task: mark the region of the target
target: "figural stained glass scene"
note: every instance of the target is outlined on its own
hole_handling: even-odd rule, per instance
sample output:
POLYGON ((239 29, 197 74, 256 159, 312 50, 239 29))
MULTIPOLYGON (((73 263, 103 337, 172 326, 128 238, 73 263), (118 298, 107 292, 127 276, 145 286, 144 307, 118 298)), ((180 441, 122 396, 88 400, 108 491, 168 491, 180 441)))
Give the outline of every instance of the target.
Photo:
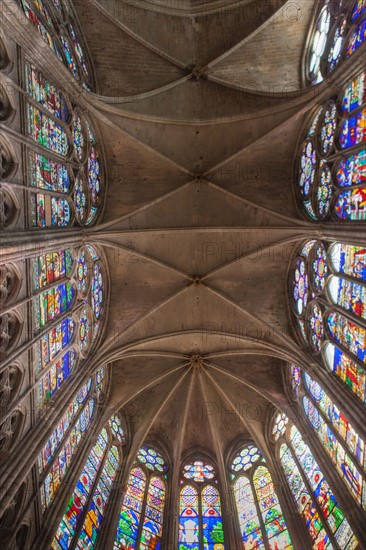
POLYGON ((211 0, 0 0, 0 548, 13 550, 364 550, 366 541, 366 0, 211 0))

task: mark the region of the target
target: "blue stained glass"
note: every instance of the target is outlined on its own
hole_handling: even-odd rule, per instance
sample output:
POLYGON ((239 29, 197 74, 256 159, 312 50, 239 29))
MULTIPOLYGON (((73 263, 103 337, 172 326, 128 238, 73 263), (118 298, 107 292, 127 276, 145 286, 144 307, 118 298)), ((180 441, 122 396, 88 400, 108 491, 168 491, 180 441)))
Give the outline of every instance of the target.
POLYGON ((366 187, 359 187, 339 193, 334 204, 334 210, 336 215, 340 220, 361 221, 366 221, 366 187))
POLYGON ((354 21, 360 17, 365 11, 366 13, 366 0, 356 0, 353 10, 352 15, 352 21, 354 21))
POLYGON ((336 175, 338 185, 342 187, 347 187, 355 185, 366 184, 366 150, 359 151, 360 152, 350 156, 340 162, 336 175))
POLYGON ((354 31, 351 36, 346 50, 346 56, 349 57, 366 41, 366 19, 364 19, 358 26, 354 31))
POLYGON ((29 103, 27 105, 27 132, 28 136, 42 146, 64 157, 67 155, 69 148, 69 144, 66 132, 61 125, 57 123, 42 111, 29 103))
POLYGON ((366 141, 366 109, 365 109, 348 118, 342 125, 340 129, 339 142, 342 149, 346 149, 366 141))

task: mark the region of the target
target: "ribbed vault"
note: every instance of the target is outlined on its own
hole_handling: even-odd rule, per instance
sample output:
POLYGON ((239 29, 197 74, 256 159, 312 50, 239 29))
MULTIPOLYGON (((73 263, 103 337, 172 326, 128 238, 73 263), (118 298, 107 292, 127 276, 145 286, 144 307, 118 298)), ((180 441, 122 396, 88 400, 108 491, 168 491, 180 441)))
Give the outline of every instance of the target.
MULTIPOLYGON (((209 2, 74 0, 96 70, 98 94, 86 94, 87 106, 97 118, 105 147, 108 172, 108 193, 103 224, 89 231, 88 237, 105 248, 110 271, 111 292, 105 340, 93 359, 94 367, 105 362, 111 363, 112 380, 111 409, 125 407, 133 434, 131 461, 144 439, 159 441, 178 466, 183 455, 199 447, 217 456, 219 462, 236 437, 252 438, 266 451, 265 428, 273 404, 292 413, 282 378, 288 361, 294 360, 307 369, 313 364, 311 358, 296 344, 290 324, 287 297, 289 263, 296 247, 305 238, 333 238, 339 230, 331 224, 314 226, 301 217, 293 192, 295 159, 302 128, 313 107, 327 96, 332 82, 312 90, 303 86, 302 63, 305 42, 317 2, 300 2, 296 11, 292 2, 209 2)), ((334 82, 342 85, 351 69, 347 60, 334 75, 334 82)), ((361 63, 361 57, 354 56, 353 63, 361 63)))

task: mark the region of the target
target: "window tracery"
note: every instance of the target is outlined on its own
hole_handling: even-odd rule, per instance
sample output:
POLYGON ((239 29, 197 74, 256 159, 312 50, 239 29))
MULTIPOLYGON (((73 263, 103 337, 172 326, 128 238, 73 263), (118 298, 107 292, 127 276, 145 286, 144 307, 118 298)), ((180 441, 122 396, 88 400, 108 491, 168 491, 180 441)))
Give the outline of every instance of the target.
POLYGON ((8 264, 2 264, 0 267, 0 307, 6 307, 9 303, 14 302, 18 295, 20 289, 21 283, 20 275, 15 266, 8 264))
POLYGON ((324 0, 321 4, 310 40, 310 44, 307 53, 306 65, 307 79, 312 85, 321 83, 340 63, 342 59, 350 57, 366 40, 366 7, 365 0, 338 0, 335 2, 331 0, 324 0))
POLYGON ((114 549, 118 550, 125 549, 133 550, 138 548, 142 549, 161 548, 164 515, 167 485, 166 477, 167 465, 161 454, 155 448, 145 444, 139 451, 135 463, 131 469, 122 503, 114 545, 114 549))
POLYGON ((24 65, 25 110, 27 121, 25 130, 26 136, 35 142, 35 149, 27 146, 27 183, 30 188, 30 217, 32 227, 44 228, 67 227, 75 223, 79 225, 89 225, 96 220, 103 194, 103 173, 95 130, 78 108, 74 108, 64 93, 48 81, 36 67, 25 60, 24 65))
POLYGON ((366 401, 365 389, 366 375, 366 331, 364 327, 365 320, 366 286, 365 250, 361 247, 340 243, 329 244, 313 240, 303 244, 293 265, 291 284, 292 308, 302 342, 308 346, 314 355, 321 355, 328 371, 332 371, 364 404, 366 401))
POLYGON ((292 496, 306 527, 313 548, 340 548, 340 550, 353 550, 358 547, 358 542, 351 528, 347 519, 314 456, 295 425, 288 421, 280 429, 275 426, 284 419, 281 413, 274 418, 273 432, 282 434, 277 439, 277 448, 281 464, 292 496))
POLYGON ((33 313, 35 334, 52 323, 50 330, 41 336, 33 346, 32 350, 35 376, 37 382, 37 400, 39 408, 43 408, 69 378, 81 359, 85 358, 96 341, 100 331, 105 298, 105 278, 100 256, 92 246, 86 245, 77 252, 69 249, 61 249, 38 256, 32 262, 33 292, 37 295, 33 304, 33 313), (98 277, 94 277, 97 269, 98 277))
MULTIPOLYGON (((301 406, 307 419, 343 480, 346 486, 359 505, 366 509, 366 483, 365 479, 366 459, 366 447, 365 442, 350 422, 345 412, 334 403, 324 389, 308 373, 303 373, 298 384, 298 393, 301 392, 301 406)), ((297 376, 296 367, 291 365, 291 378, 297 376)))
POLYGON ((87 459, 82 472, 72 494, 51 546, 55 550, 66 550, 72 547, 80 549, 86 548, 91 549, 95 547, 102 523, 105 510, 116 475, 118 468, 122 461, 122 449, 121 445, 124 440, 124 432, 119 415, 113 415, 106 426, 101 432, 87 459))
POLYGON ((56 2, 52 0, 18 0, 18 4, 24 13, 43 39, 57 56, 65 65, 76 79, 86 88, 90 90, 94 88, 90 62, 86 47, 82 40, 80 31, 77 27, 70 5, 66 2, 60 0, 56 2))
POLYGON ((93 422, 96 414, 97 399, 95 391, 95 379, 90 378, 78 392, 73 400, 68 406, 43 449, 38 458, 38 474, 40 482, 40 492, 41 506, 43 513, 48 508, 53 501, 58 490, 85 436, 93 422))
POLYGON ((231 461, 230 468, 241 538, 245 549, 258 548, 285 550, 293 548, 284 517, 274 486, 271 475, 261 452, 258 448, 250 444, 238 451, 231 461))
POLYGON ((363 72, 350 82, 338 97, 332 98, 321 108, 317 112, 313 119, 302 147, 299 159, 297 193, 308 218, 312 221, 328 220, 332 219, 336 221, 366 221, 366 189, 365 185, 366 177, 366 73, 363 72))
POLYGON ((179 539, 178 550, 194 550, 212 549, 225 550, 224 535, 222 517, 221 501, 215 467, 209 462, 199 456, 198 458, 187 463, 182 467, 180 485, 181 485, 180 496, 179 539))

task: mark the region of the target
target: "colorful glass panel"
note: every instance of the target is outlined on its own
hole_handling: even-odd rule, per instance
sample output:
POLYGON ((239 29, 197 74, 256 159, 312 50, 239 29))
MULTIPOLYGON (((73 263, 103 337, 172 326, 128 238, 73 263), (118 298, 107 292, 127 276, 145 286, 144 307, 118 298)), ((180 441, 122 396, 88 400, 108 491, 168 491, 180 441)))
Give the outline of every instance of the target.
POLYGON ((96 263, 94 267, 93 275, 92 280, 92 289, 91 303, 94 314, 97 319, 101 317, 102 312, 103 298, 103 276, 102 267, 100 263, 96 263))
POLYGON ((63 121, 67 120, 69 114, 66 102, 62 94, 59 90, 43 77, 41 72, 28 62, 25 62, 25 84, 26 92, 42 107, 48 110, 53 115, 63 121))
POLYGON ((79 161, 83 162, 86 148, 86 140, 84 132, 83 124, 80 115, 75 114, 73 120, 73 139, 76 155, 79 161))
POLYGON ((331 102, 326 109, 323 115, 321 123, 319 135, 320 147, 321 154, 324 156, 328 155, 333 147, 335 134, 337 123, 337 108, 335 103, 331 102))
POLYGON ((88 182, 91 194, 92 203, 96 205, 100 202, 101 192, 101 167, 96 148, 92 146, 90 149, 88 160, 88 182))
POLYGON ((309 448, 304 442, 301 435, 294 425, 291 429, 291 446, 306 477, 330 530, 331 531, 341 550, 345 550, 351 542, 356 540, 347 520, 325 478, 322 472, 314 458, 309 448))
POLYGON ((316 154, 314 146, 312 140, 307 140, 304 145, 303 148, 300 161, 300 175, 299 182, 300 190, 301 194, 305 197, 309 195, 310 190, 314 182, 315 177, 316 165, 316 154))
POLYGON ((249 479, 244 476, 240 476, 236 481, 234 485, 234 494, 236 503, 241 535, 245 550, 252 550, 256 549, 261 550, 265 549, 263 537, 253 493, 249 479))
POLYGON ((343 114, 348 114, 362 106, 363 102, 366 101, 366 90, 365 73, 363 73, 354 80, 347 85, 342 100, 341 108, 343 114))
POLYGON ((356 0, 353 10, 352 15, 352 21, 354 21, 360 17, 366 10, 366 0, 356 0))
POLYGON ((115 478, 118 465, 118 452, 117 447, 113 446, 109 451, 100 478, 96 487, 80 533, 76 548, 80 550, 90 550, 95 547, 102 523, 106 505, 108 501, 113 483, 115 478))
POLYGON ((326 4, 323 8, 318 18, 310 49, 308 65, 309 77, 313 84, 322 82, 323 76, 321 69, 321 61, 327 44, 329 29, 330 31, 331 16, 328 4, 326 4))
POLYGON ((305 262, 302 258, 298 258, 296 262, 293 285, 293 296, 295 304, 297 314, 301 316, 304 312, 308 303, 309 289, 308 277, 305 262))
MULTIPOLYGON (((81 412, 74 426, 71 430, 61 449, 57 453, 53 461, 49 471, 41 486, 41 502, 43 511, 51 504, 62 481, 65 476, 84 436, 87 432, 94 414, 95 406, 95 401, 92 397, 81 412)), ((39 462, 42 467, 43 457, 43 451, 39 462)), ((62 432, 65 433, 65 425, 60 426, 62 432)))
POLYGON ((318 217, 322 219, 326 217, 330 211, 331 201, 333 193, 333 183, 330 169, 322 160, 320 164, 321 169, 318 178, 318 182, 316 192, 316 202, 315 204, 318 217))
POLYGON ((39 408, 44 407, 63 385, 65 381, 69 378, 72 373, 77 362, 77 354, 74 350, 70 350, 63 355, 50 369, 38 385, 37 391, 38 403, 39 408))
POLYGON ((61 43, 63 48, 63 50, 65 57, 67 66, 74 77, 78 77, 79 75, 78 68, 73 54, 72 51, 69 40, 63 32, 60 36, 61 43))
POLYGON ((341 160, 336 174, 337 184, 341 187, 346 187, 363 184, 366 184, 366 150, 359 151, 360 152, 350 156, 345 159, 341 160))
POLYGON ((196 482, 202 482, 214 479, 215 473, 213 466, 205 462, 197 460, 192 463, 185 465, 183 469, 183 477, 188 480, 193 480, 196 482))
POLYGON ((334 372, 337 377, 364 403, 366 404, 366 373, 364 369, 360 367, 353 361, 342 351, 337 347, 330 343, 327 343, 325 347, 325 357, 326 363, 330 371, 334 372))
POLYGON ((18 0, 19 3, 29 21, 31 22, 38 32, 43 39, 48 45, 57 55, 62 62, 62 57, 56 42, 49 31, 47 30, 34 10, 32 10, 29 3, 25 0, 18 0))
POLYGON ((328 256, 335 272, 366 281, 366 248, 340 243, 336 243, 329 249, 328 256))
POLYGON ((192 485, 184 485, 180 492, 180 506, 179 529, 179 541, 178 550, 200 550, 200 517, 198 492, 192 485))
POLYGON ((82 248, 78 254, 77 273, 77 278, 78 290, 81 296, 85 297, 87 293, 89 284, 90 283, 89 278, 89 268, 87 256, 87 252, 85 248, 82 248))
POLYGON ((78 525, 85 508, 87 500, 91 491, 107 447, 108 438, 106 430, 104 428, 98 438, 97 442, 92 449, 70 499, 63 517, 57 531, 51 547, 56 550, 60 548, 66 550, 71 547, 78 525))
POLYGON ((65 131, 61 125, 57 123, 37 107, 34 106, 28 102, 27 107, 27 136, 32 139, 42 146, 64 157, 67 155, 69 148, 69 142, 65 131))
POLYGON ((347 19, 343 19, 339 24, 335 30, 332 42, 328 56, 328 65, 329 71, 333 71, 338 64, 341 56, 343 44, 347 29, 347 19))
POLYGON ((330 297, 334 304, 338 305, 347 311, 361 318, 366 319, 366 313, 365 309, 366 303, 366 287, 363 285, 355 281, 350 281, 333 275, 329 280, 328 285, 328 290, 330 297))
POLYGON ((334 205, 334 211, 338 219, 342 220, 359 221, 366 221, 366 187, 360 187, 355 189, 344 191, 338 194, 337 198, 334 205))
POLYGON ((309 317, 309 341, 314 352, 320 352, 322 342, 324 338, 324 327, 322 310, 316 301, 310 304, 309 317))
POLYGON ((253 466, 253 464, 262 459, 262 455, 260 450, 256 447, 252 445, 249 445, 237 453, 232 461, 231 466, 231 470, 236 473, 248 470, 253 466))
POLYGON ((61 250, 48 253, 35 258, 33 262, 33 290, 37 291, 65 278, 70 276, 73 266, 73 258, 69 249, 62 249, 61 250))
POLYGON ((60 356, 62 351, 70 345, 73 339, 75 325, 71 317, 68 317, 54 327, 46 334, 39 339, 33 346, 33 363, 34 365, 36 378, 56 359, 60 356))
POLYGON ((281 413, 279 413, 276 417, 276 418, 273 425, 272 434, 276 442, 281 436, 283 436, 284 435, 286 431, 286 427, 288 423, 288 418, 285 414, 281 413))
POLYGON ((153 471, 162 472, 166 471, 167 466, 163 458, 160 453, 159 453, 154 449, 146 445, 139 449, 139 451, 137 456, 137 460, 143 464, 149 469, 153 471))
POLYGON ((38 188, 60 193, 68 193, 72 186, 72 182, 69 171, 65 165, 54 161, 38 153, 28 150, 28 164, 29 168, 28 172, 29 178, 29 185, 38 188))
MULTIPOLYGON (((290 369, 291 383, 291 387, 293 392, 296 397, 298 397, 301 384, 301 370, 300 368, 295 366, 296 365, 291 365, 290 369)), ((281 415, 286 417, 284 418, 288 418, 284 415, 281 415)))
POLYGON ((312 249, 311 275, 310 279, 314 290, 318 295, 324 290, 328 271, 327 260, 327 256, 325 248, 323 244, 319 243, 312 249))
POLYGON ((118 550, 122 548, 127 548, 131 550, 136 549, 140 520, 146 485, 146 476, 141 468, 133 468, 130 474, 126 491, 124 497, 118 524, 117 532, 114 544, 114 549, 118 550))
POLYGON ((81 224, 85 224, 88 218, 89 211, 89 207, 88 192, 87 185, 82 175, 78 174, 75 180, 74 192, 73 196, 75 208, 76 217, 77 221, 81 224))
POLYGON ((350 38, 346 51, 346 56, 349 57, 366 41, 366 19, 364 19, 353 32, 350 38))
POLYGON ((74 285, 70 282, 66 282, 44 292, 43 292, 33 299, 33 311, 34 323, 36 328, 42 328, 70 309, 73 304, 76 294, 74 285))
POLYGON ((269 470, 266 466, 258 466, 253 477, 253 482, 257 498, 268 540, 270 545, 285 550, 293 548, 283 515, 269 470))
POLYGON ((224 550, 224 537, 222 520, 220 496, 218 490, 213 485, 206 485, 203 489, 201 494, 202 504, 202 535, 204 548, 208 550, 215 550, 218 548, 224 550))
POLYGON ((327 316, 327 327, 331 337, 335 342, 342 345, 360 360, 361 362, 366 363, 366 331, 357 324, 350 321, 342 315, 336 312, 333 312, 327 316))
POLYGON ((143 522, 140 545, 140 550, 155 549, 161 549, 161 544, 163 521, 163 516, 165 501, 165 486, 163 481, 158 477, 152 477, 150 481, 147 496, 144 521, 143 522))
POLYGON ((38 193, 31 195, 31 209, 32 225, 35 227, 45 228, 46 227, 67 227, 71 222, 72 216, 70 202, 66 199, 38 193))
POLYGON ((313 500, 309 493, 305 484, 304 479, 294 459, 290 450, 285 443, 280 446, 280 460, 292 495, 300 513, 304 521, 313 545, 313 549, 332 549, 328 534, 325 530, 323 524, 313 500))
MULTIPOLYGON (((339 143, 342 149, 346 149, 353 146, 363 143, 366 139, 366 108, 361 111, 351 116, 345 121, 343 123, 340 128, 339 143)), ((366 19, 365 24, 366 26, 366 19)))
POLYGON ((105 368, 103 367, 96 371, 95 380, 96 394, 98 399, 100 399, 101 398, 104 391, 105 373, 105 368))
POLYGON ((86 354, 90 347, 92 342, 92 323, 91 314, 89 308, 85 308, 82 312, 80 316, 79 323, 79 334, 80 350, 83 355, 87 355, 86 354))
POLYGON ((74 47, 80 66, 81 67, 84 74, 84 75, 88 77, 88 70, 84 52, 78 38, 76 33, 71 23, 68 23, 68 28, 74 47))
POLYGON ((109 425, 112 432, 114 436, 120 443, 124 443, 126 439, 122 425, 121 418, 120 420, 119 416, 113 415, 109 421, 109 425))

